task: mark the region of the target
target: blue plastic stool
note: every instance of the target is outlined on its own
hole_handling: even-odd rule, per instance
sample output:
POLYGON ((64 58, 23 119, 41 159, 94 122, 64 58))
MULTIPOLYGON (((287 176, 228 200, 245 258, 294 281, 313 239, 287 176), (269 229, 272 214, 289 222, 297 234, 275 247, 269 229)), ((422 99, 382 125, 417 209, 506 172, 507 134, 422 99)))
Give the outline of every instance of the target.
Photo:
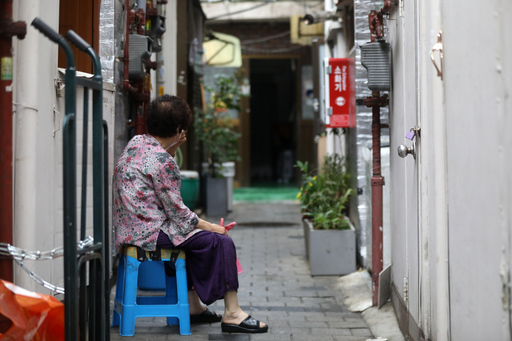
POLYGON ((155 252, 145 252, 134 246, 125 246, 119 257, 119 261, 113 319, 113 326, 119 325, 119 335, 124 336, 133 336, 135 331, 135 319, 139 317, 167 317, 167 323, 175 325, 179 323, 180 335, 191 335, 186 268, 185 252, 177 249, 161 249, 155 252), (138 271, 140 264, 144 261, 157 261, 166 262, 170 267, 175 268, 176 276, 166 275, 166 291, 165 296, 147 296, 137 297, 137 289, 138 271))

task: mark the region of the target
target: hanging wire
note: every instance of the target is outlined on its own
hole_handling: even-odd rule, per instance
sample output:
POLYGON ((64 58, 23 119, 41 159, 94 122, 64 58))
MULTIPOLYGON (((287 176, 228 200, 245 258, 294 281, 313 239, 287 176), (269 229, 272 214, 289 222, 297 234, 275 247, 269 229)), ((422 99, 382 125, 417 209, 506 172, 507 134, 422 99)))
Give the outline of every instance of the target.
POLYGON ((179 146, 176 151, 175 156, 174 158, 180 170, 183 163, 183 155, 181 150, 179 146))
POLYGON ((246 45, 264 42, 278 38, 290 35, 290 30, 283 32, 268 36, 256 39, 250 40, 241 41, 241 45, 246 45))
MULTIPOLYGON (((24 263, 25 260, 52 260, 56 258, 64 256, 64 248, 62 247, 55 248, 49 251, 28 251, 11 245, 6 243, 0 243, 0 256, 11 256, 21 268, 37 283, 48 289, 54 293, 64 294, 65 292, 64 288, 56 286, 46 281, 41 277, 29 269, 24 263)), ((77 243, 77 249, 82 250, 93 245, 94 241, 93 237, 89 236, 83 240, 82 240, 77 243)))
POLYGON ((284 53, 293 51, 304 48, 308 47, 306 46, 295 46, 287 48, 278 48, 272 49, 264 48, 248 47, 242 46, 241 49, 247 52, 268 53, 266 54, 279 53, 284 53))
POLYGON ((238 11, 225 13, 211 18, 207 18, 207 20, 215 20, 224 17, 241 13, 249 11, 262 7, 271 3, 275 1, 272 0, 268 0, 265 2, 260 4, 244 9, 238 11))

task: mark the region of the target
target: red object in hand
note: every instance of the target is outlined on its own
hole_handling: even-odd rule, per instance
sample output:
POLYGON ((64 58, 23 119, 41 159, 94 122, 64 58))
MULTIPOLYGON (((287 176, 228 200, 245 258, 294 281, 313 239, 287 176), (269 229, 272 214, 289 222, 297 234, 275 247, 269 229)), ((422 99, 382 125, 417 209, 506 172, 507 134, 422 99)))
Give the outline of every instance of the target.
POLYGON ((225 226, 226 231, 229 231, 236 226, 236 222, 234 222, 225 226))
POLYGON ((230 230, 236 226, 236 222, 231 223, 225 226, 224 225, 224 220, 222 217, 220 221, 220 226, 225 227, 226 231, 229 232, 230 230))
MULTIPOLYGON (((220 226, 225 227, 226 231, 229 231, 236 226, 236 222, 231 223, 226 226, 224 226, 224 218, 221 218, 220 222, 220 226)), ((236 261, 237 271, 238 274, 240 274, 244 271, 243 270, 239 261, 237 257, 236 261)))

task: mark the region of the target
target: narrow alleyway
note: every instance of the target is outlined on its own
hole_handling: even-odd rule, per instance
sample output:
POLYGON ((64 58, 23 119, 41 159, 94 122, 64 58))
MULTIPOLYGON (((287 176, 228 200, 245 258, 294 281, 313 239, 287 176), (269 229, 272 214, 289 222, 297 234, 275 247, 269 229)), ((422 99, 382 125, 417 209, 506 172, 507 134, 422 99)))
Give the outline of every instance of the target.
MULTIPOLYGON (((134 340, 283 340, 297 341, 304 340, 327 340, 362 341, 375 338, 360 314, 351 312, 343 305, 343 294, 337 286, 339 277, 331 276, 311 277, 306 259, 303 233, 298 205, 289 202, 259 204, 235 203, 233 212, 226 218, 226 222, 236 221, 238 225, 229 233, 236 243, 239 259, 244 271, 240 276, 239 302, 244 310, 258 319, 270 325, 268 334, 253 335, 237 334, 223 334, 220 329, 220 324, 204 325, 192 325, 192 336, 180 336, 177 326, 166 326, 165 318, 137 318, 134 340)), ((208 308, 222 314, 224 303, 220 300, 208 308)), ((118 326, 111 329, 111 340, 122 340, 118 333, 118 326)))

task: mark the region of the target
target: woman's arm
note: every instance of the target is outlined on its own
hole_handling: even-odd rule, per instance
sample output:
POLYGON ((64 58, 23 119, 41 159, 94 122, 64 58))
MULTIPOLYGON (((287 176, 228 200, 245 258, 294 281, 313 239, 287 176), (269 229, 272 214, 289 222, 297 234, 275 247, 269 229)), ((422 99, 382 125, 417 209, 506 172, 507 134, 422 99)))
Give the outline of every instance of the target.
POLYGON ((227 232, 225 228, 219 225, 210 223, 202 219, 199 219, 199 223, 196 226, 196 228, 201 229, 203 230, 217 233, 227 235, 227 232))

